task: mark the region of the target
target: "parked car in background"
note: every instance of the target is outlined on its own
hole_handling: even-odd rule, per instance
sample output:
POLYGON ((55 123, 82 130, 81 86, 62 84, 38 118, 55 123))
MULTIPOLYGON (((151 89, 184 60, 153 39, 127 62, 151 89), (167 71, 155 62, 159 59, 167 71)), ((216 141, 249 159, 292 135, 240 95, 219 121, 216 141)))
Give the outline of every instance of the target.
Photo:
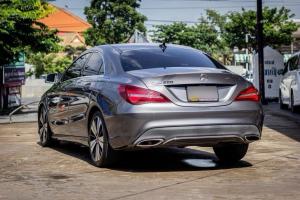
POLYGON ((94 47, 81 54, 71 65, 57 82, 43 96, 40 102, 38 115, 39 119, 38 123, 41 146, 47 146, 51 144, 52 138, 77 142, 89 146, 92 161, 97 166, 104 167, 114 162, 119 151, 161 147, 212 146, 220 161, 229 162, 235 162, 243 158, 247 151, 249 143, 260 139, 263 123, 263 111, 261 106, 259 93, 252 84, 240 76, 231 72, 204 52, 188 47, 176 45, 142 44, 115 44, 94 47))
POLYGON ((280 105, 281 108, 286 108, 286 107, 290 108, 292 112, 296 112, 297 111, 299 106, 300 106, 300 62, 299 57, 300 53, 297 53, 290 58, 289 59, 286 64, 283 72, 283 76, 280 83, 279 97, 280 105))

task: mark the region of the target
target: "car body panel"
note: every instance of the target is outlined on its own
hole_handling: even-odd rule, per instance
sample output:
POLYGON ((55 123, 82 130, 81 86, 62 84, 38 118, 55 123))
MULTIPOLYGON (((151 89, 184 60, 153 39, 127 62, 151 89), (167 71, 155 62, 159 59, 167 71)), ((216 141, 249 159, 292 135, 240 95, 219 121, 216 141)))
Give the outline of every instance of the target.
POLYGON ((132 71, 128 72, 130 74, 141 79, 149 89, 151 89, 160 92, 166 96, 174 103, 181 106, 218 106, 227 105, 232 102, 239 91, 251 84, 246 82, 243 78, 226 70, 221 69, 201 68, 200 69, 192 68, 175 67, 173 68, 159 68, 153 69, 132 71), (209 86, 215 86, 218 88, 219 98, 219 102, 200 102, 194 103, 187 102, 186 96, 182 98, 180 98, 181 95, 175 92, 174 88, 180 89, 181 88, 183 89, 183 96, 185 92, 186 94, 185 87, 188 86, 202 86, 200 85, 209 86))
MULTIPOLYGON (((50 126, 54 137, 77 142, 87 145, 88 125, 88 120, 91 112, 96 109, 102 113, 108 133, 110 145, 115 149, 134 149, 139 147, 138 142, 152 136, 163 138, 161 145, 183 145, 197 144, 214 145, 220 142, 240 142, 247 143, 245 135, 254 135, 260 139, 263 121, 263 111, 260 103, 248 101, 235 101, 236 96, 243 90, 251 85, 251 83, 225 69, 202 68, 188 67, 171 67, 129 71, 125 72, 122 68, 120 57, 123 51, 130 51, 130 49, 156 48, 158 44, 126 45, 106 45, 95 47, 82 54, 101 52, 103 59, 104 74, 78 77, 56 83, 43 95, 40 105, 47 106, 50 126), (127 84, 160 92, 171 101, 167 103, 153 103, 138 105, 133 105, 124 100, 118 92, 119 84, 127 84), (189 102, 184 94, 189 86, 213 86, 218 89, 219 100, 215 102, 189 102), (179 142, 177 141, 177 137, 186 137, 179 142)), ((189 48, 170 44, 168 48, 189 48)))
POLYGON ((281 80, 280 86, 280 90, 282 101, 283 104, 290 105, 292 93, 293 93, 294 103, 295 106, 300 106, 300 68, 299 53, 297 53, 294 55, 289 59, 285 68, 285 71, 281 80))

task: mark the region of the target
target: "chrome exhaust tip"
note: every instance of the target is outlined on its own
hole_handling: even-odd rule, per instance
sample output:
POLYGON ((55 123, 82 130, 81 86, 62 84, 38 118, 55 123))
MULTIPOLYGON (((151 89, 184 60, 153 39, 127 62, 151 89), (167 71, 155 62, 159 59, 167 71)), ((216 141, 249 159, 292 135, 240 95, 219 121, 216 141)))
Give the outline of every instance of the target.
POLYGON ((246 136, 245 137, 245 141, 249 143, 252 142, 256 141, 260 139, 260 137, 256 135, 248 135, 246 136))
POLYGON ((157 146, 163 143, 164 140, 162 139, 151 139, 147 140, 144 140, 139 142, 136 146, 139 147, 145 148, 157 146))

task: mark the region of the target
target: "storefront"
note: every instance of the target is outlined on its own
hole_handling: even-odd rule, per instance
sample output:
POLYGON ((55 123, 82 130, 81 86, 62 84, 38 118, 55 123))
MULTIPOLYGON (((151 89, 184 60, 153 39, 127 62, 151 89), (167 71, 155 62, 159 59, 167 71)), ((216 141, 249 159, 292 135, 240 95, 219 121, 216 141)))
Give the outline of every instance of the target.
POLYGON ((21 105, 21 86, 26 83, 25 82, 25 72, 24 59, 24 55, 19 56, 19 61, 9 65, 3 66, 0 67, 0 74, 1 72, 0 79, 0 110, 7 110, 21 105))

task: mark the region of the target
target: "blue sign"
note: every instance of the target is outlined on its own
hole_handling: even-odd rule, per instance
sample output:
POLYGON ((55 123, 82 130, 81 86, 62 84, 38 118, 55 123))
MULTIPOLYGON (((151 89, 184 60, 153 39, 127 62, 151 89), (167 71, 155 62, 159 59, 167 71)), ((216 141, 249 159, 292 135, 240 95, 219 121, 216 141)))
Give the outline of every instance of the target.
POLYGON ((3 79, 3 83, 8 85, 14 83, 24 84, 25 82, 25 69, 24 67, 20 68, 10 67, 6 67, 4 68, 3 79))

